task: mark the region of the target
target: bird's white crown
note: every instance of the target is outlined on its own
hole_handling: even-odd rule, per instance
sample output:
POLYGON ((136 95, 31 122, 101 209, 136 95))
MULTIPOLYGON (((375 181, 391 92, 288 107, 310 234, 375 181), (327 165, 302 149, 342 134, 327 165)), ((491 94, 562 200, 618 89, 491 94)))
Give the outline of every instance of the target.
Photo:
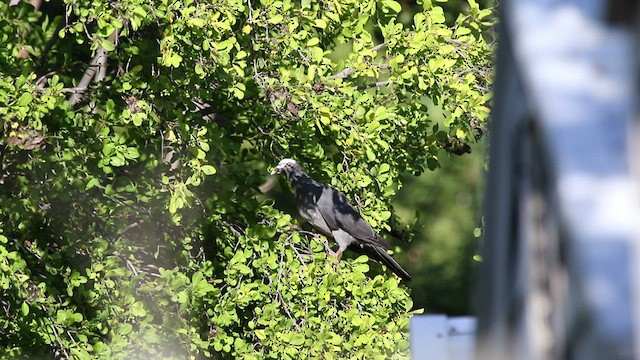
POLYGON ((285 158, 279 162, 270 175, 274 175, 282 172, 287 167, 290 165, 294 165, 298 163, 294 160, 290 158, 285 158))
POLYGON ((276 168, 280 168, 285 166, 289 164, 294 164, 298 163, 294 160, 290 158, 285 158, 280 161, 276 167, 276 168))

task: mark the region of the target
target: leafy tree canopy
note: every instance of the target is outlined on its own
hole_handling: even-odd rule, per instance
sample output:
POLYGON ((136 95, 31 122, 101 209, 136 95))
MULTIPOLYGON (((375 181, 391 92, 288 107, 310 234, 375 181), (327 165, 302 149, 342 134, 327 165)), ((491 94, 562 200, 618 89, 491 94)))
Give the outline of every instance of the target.
POLYGON ((256 190, 274 164, 283 157, 297 158, 314 177, 345 192, 379 232, 397 233, 390 201, 400 185, 400 174, 438 168, 438 148, 461 154, 481 135, 488 112, 491 48, 483 37, 492 13, 469 0, 468 13, 459 16, 452 27, 446 25, 443 9, 427 0, 408 26, 396 21, 402 5, 392 0, 291 1, 287 0, 151 1, 143 0, 47 2, 37 9, 25 1, 14 4, 0 3, 0 119, 3 131, 0 137, 0 357, 146 358, 383 358, 407 356, 407 328, 413 305, 404 284, 363 257, 343 260, 336 268, 327 258, 322 240, 300 230, 298 221, 256 190), (332 53, 339 44, 348 44, 350 52, 339 60, 332 53), (431 114, 439 111, 445 119, 436 123, 431 114))

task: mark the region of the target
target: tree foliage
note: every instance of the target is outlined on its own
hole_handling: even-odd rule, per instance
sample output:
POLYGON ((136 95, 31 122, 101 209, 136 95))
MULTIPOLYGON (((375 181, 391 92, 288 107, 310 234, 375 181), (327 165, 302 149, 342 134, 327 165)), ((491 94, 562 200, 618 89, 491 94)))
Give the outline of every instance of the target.
POLYGON ((407 328, 412 306, 406 287, 389 272, 375 275, 365 257, 345 260, 335 267, 327 258, 322 239, 307 235, 290 214, 275 207, 273 201, 256 192, 272 165, 285 156, 299 159, 313 176, 345 192, 377 230, 395 232, 389 202, 400 185, 400 174, 438 168, 438 148, 461 154, 480 136, 488 113, 490 48, 483 36, 492 14, 470 0, 468 14, 460 15, 452 28, 446 25, 442 8, 425 1, 410 27, 395 21, 402 5, 392 0, 301 1, 277 0, 246 1, 226 0, 208 2, 159 0, 75 1, 45 3, 40 12, 24 1, 14 6, 0 3, 0 113, 2 122, 0 188, 0 353, 2 357, 145 358, 382 358, 407 356, 407 328), (331 56, 337 44, 350 44, 351 52, 338 61, 331 56), (430 119, 435 107, 446 119, 440 124, 430 119))

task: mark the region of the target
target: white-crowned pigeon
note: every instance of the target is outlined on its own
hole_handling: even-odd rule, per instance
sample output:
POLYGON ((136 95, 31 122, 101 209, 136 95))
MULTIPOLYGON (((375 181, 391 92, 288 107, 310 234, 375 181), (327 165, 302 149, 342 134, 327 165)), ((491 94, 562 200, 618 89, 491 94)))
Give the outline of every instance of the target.
POLYGON ((385 265, 404 280, 410 280, 411 276, 386 252, 392 248, 384 240, 361 216, 348 201, 345 196, 333 188, 321 184, 311 178, 295 160, 286 158, 280 161, 271 175, 283 173, 286 175, 293 187, 300 215, 315 228, 327 236, 332 238, 338 243, 339 247, 332 255, 336 262, 342 252, 348 248, 362 254, 385 265))

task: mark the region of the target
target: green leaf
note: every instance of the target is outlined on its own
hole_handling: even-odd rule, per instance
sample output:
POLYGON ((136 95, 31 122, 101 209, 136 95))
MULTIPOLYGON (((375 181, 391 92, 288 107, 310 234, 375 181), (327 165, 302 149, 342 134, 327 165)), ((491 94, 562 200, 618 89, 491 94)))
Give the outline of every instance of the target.
POLYGON ((367 146, 366 151, 367 160, 371 162, 375 161, 376 157, 375 153, 371 150, 372 149, 368 147, 367 146))
POLYGON ((125 154, 124 152, 124 157, 127 159, 137 159, 140 155, 138 149, 134 147, 128 147, 126 150, 125 154))
POLYGON ((56 313, 56 323, 61 325, 65 323, 67 319, 68 315, 68 314, 66 310, 58 310, 56 313))
POLYGON ((304 344, 305 343, 305 339, 304 335, 299 333, 296 333, 291 336, 290 343, 295 346, 299 346, 304 344))
POLYGON ((88 190, 100 184, 100 180, 97 178, 91 178, 87 183, 85 187, 85 190, 88 190))
POLYGON ((135 126, 141 126, 143 122, 143 121, 146 117, 146 114, 144 113, 137 113, 132 116, 132 121, 135 126))
POLYGON ((183 304, 187 303, 189 297, 187 293, 188 292, 182 291, 177 294, 177 301, 179 304, 183 304))
POLYGON ((177 213, 176 212, 178 208, 178 201, 175 196, 173 197, 171 197, 168 209, 171 214, 177 213))
POLYGON ((203 19, 199 18, 192 18, 187 21, 187 25, 200 28, 204 27, 206 23, 205 22, 203 19))
POLYGON ((179 67, 183 59, 182 56, 176 53, 170 52, 171 53, 167 53, 163 54, 163 65, 176 68, 179 67))
POLYGON ((202 172, 206 175, 212 175, 216 173, 216 168, 211 165, 203 165, 201 168, 202 172))
POLYGON ((333 333, 330 333, 331 337, 328 342, 334 345, 339 345, 344 343, 344 341, 341 336, 337 334, 332 332, 333 333))
POLYGON ((16 104, 18 106, 26 106, 32 102, 33 98, 32 94, 28 93, 23 93, 17 101, 16 104))
POLYGON ((125 165, 125 160, 123 155, 122 154, 118 154, 115 156, 110 158, 110 161, 111 165, 118 167, 125 165))
POLYGON ((383 3, 384 6, 394 11, 394 12, 398 13, 402 11, 402 7, 398 2, 391 0, 384 0, 383 3))
POLYGON ((131 313, 133 316, 142 317, 146 316, 147 313, 142 303, 138 301, 139 302, 134 303, 131 308, 131 313))
POLYGON ((325 29, 327 26, 327 22, 325 20, 321 19, 316 19, 314 23, 314 26, 319 28, 321 29, 325 29))
POLYGON ((133 326, 132 325, 128 323, 123 323, 125 324, 121 324, 118 328, 118 334, 121 335, 125 335, 129 334, 133 330, 133 326))
POLYGON ((24 301, 21 306, 21 312, 23 316, 27 316, 29 313, 29 306, 26 301, 24 301))
POLYGON ((110 41, 106 39, 104 39, 100 41, 100 45, 108 52, 114 51, 115 49, 115 44, 110 41))
POLYGON ((106 156, 108 156, 112 154, 115 148, 115 144, 110 142, 106 142, 103 146, 102 153, 106 156))
POLYGON ((272 17, 267 21, 271 24, 277 24, 283 21, 284 19, 283 15, 281 14, 276 14, 276 15, 272 17))
POLYGON ((113 18, 111 21, 112 26, 116 28, 121 29, 123 26, 123 22, 119 19, 117 18, 113 18))
POLYGON ((83 315, 80 313, 75 313, 72 315, 74 323, 81 323, 83 320, 83 315))
POLYGON ((192 284, 197 284, 203 279, 203 275, 201 271, 197 271, 192 275, 192 279, 191 280, 192 284))
POLYGON ((245 95, 246 87, 245 85, 241 83, 238 83, 234 85, 233 89, 233 93, 235 97, 239 99, 243 99, 245 95))
POLYGON ((456 37, 462 36, 471 33, 471 30, 465 27, 458 27, 455 31, 454 33, 456 37))
POLYGON ((434 7, 430 12, 431 17, 433 22, 437 24, 440 24, 445 22, 445 18, 444 13, 441 7, 434 7))
POLYGON ((365 263, 361 264, 358 264, 354 265, 354 271, 361 272, 361 273, 365 273, 369 271, 369 265, 365 263))

